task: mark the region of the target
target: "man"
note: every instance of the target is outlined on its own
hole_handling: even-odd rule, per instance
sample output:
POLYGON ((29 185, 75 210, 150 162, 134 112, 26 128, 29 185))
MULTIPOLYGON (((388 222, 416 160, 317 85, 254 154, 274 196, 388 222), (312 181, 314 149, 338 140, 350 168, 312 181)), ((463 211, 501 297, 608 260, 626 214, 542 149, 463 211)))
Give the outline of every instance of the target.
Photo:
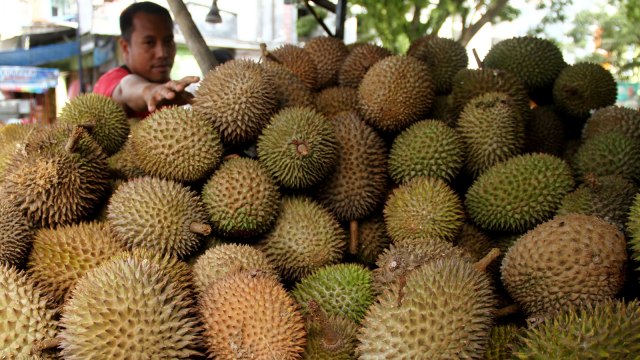
POLYGON ((170 73, 176 53, 173 31, 173 22, 167 9, 152 2, 141 2, 132 4, 124 10, 120 17, 121 38, 119 42, 124 58, 125 65, 111 70, 99 78, 94 87, 94 92, 113 98, 118 103, 123 105, 129 117, 137 117, 142 119, 159 106, 172 104, 181 105, 188 104, 193 96, 184 90, 188 85, 200 81, 198 76, 188 76, 176 81, 170 80, 170 73))

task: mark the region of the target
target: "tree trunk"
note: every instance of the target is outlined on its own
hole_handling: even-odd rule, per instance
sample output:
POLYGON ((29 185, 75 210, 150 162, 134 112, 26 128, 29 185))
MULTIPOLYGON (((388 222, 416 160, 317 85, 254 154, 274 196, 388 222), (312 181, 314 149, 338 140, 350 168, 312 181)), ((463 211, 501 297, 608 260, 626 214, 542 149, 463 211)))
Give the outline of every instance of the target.
POLYGON ((186 6, 182 0, 167 0, 170 8, 181 31, 184 36, 187 45, 189 49, 193 54, 203 75, 206 75, 208 71, 215 67, 218 63, 215 57, 208 47, 204 39, 195 24, 186 6))
POLYGON ((493 21, 500 12, 505 7, 509 0, 497 0, 488 7, 486 12, 481 17, 477 22, 464 29, 460 36, 459 42, 462 46, 466 47, 470 41, 485 24, 489 22, 493 21))

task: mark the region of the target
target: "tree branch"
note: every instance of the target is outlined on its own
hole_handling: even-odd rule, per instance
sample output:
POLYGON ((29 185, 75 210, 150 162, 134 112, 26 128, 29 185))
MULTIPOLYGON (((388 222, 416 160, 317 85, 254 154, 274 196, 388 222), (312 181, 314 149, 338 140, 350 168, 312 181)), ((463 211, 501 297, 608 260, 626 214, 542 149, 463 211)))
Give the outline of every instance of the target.
POLYGON ((461 33, 460 39, 458 40, 461 45, 466 46, 476 33, 487 23, 492 21, 500 12, 504 8, 508 2, 508 0, 497 0, 489 6, 487 10, 482 16, 476 23, 472 24, 467 28, 465 32, 461 33))
POLYGON ((311 0, 312 2, 321 7, 331 12, 336 13, 337 8, 335 4, 328 0, 311 0))

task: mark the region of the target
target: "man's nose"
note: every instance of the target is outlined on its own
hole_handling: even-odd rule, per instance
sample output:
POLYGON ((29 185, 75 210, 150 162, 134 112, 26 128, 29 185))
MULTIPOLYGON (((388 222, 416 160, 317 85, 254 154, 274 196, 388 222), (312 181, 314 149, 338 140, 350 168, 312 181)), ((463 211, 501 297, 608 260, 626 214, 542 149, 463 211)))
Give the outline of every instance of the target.
POLYGON ((161 58, 168 57, 169 51, 169 47, 162 43, 163 42, 158 42, 156 45, 154 50, 155 54, 156 57, 161 58))

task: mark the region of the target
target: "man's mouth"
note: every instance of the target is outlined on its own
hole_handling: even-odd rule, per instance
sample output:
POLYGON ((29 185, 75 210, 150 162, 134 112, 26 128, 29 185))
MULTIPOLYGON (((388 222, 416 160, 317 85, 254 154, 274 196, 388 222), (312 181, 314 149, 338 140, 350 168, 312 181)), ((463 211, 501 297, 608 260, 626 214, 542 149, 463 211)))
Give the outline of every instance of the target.
POLYGON ((154 65, 153 64, 152 69, 156 71, 165 72, 170 71, 170 66, 167 64, 160 64, 158 65, 154 65))

